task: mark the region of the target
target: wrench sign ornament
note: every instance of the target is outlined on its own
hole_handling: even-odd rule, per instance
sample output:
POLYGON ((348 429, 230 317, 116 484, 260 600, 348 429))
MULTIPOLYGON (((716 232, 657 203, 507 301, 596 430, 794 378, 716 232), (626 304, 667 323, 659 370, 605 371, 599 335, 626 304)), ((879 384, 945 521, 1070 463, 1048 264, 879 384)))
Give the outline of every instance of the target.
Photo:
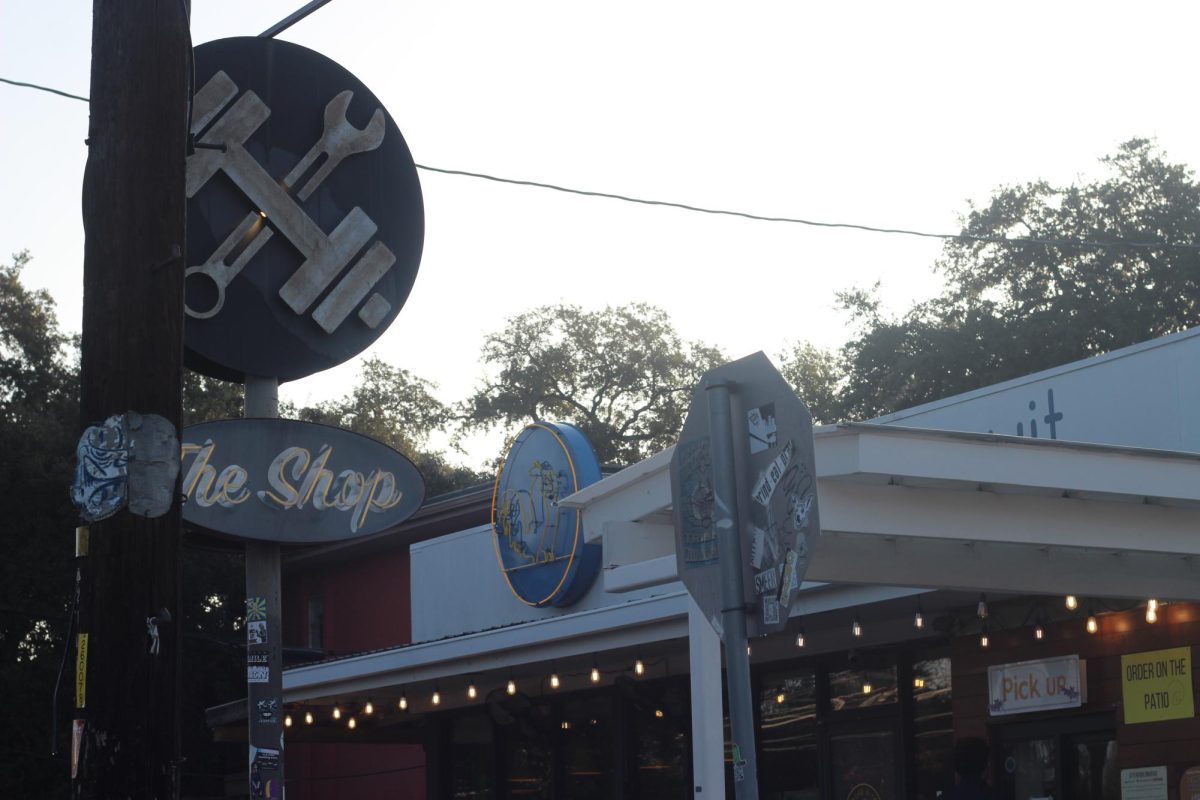
POLYGON ((187 162, 188 232, 185 340, 188 366, 213 377, 242 381, 247 374, 291 381, 334 366, 364 350, 388 327, 403 305, 415 281, 423 244, 424 220, 421 190, 410 152, 393 120, 374 95, 349 72, 320 54, 288 42, 251 36, 209 42, 195 49, 196 83, 191 122, 195 147, 187 162))

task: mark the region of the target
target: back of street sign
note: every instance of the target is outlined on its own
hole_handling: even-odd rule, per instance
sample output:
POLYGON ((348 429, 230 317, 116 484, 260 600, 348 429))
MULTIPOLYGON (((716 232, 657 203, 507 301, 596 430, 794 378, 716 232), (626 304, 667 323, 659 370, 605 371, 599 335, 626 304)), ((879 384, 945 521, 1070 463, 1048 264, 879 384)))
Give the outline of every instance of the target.
POLYGON ((820 533, 811 414, 765 355, 760 352, 708 371, 696 390, 671 465, 678 574, 704 614, 721 631, 721 557, 714 520, 713 470, 709 426, 709 400, 704 387, 723 381, 730 386, 732 434, 737 491, 739 541, 745 603, 749 610, 746 633, 753 638, 782 630, 808 564, 813 537, 820 533))

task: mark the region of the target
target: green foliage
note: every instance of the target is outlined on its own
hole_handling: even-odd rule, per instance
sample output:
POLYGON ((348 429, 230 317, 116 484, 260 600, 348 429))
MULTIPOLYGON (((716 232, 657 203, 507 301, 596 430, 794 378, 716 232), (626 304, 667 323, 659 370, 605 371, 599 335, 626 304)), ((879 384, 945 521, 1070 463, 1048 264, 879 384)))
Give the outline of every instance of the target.
POLYGON ((573 305, 552 305, 511 317, 503 331, 488 336, 482 351, 482 362, 491 369, 475 393, 458 408, 463 432, 499 428, 512 432, 530 422, 543 419, 570 422, 580 427, 592 442, 602 463, 632 463, 673 444, 683 423, 693 388, 705 370, 724 360, 719 350, 700 342, 683 342, 663 310, 640 303, 590 312, 573 305))
POLYGON ((440 454, 427 451, 426 446, 432 433, 443 428, 449 418, 449 409, 431 393, 437 386, 405 370, 389 365, 376 357, 363 361, 358 384, 343 398, 300 408, 284 408, 282 414, 306 421, 326 424, 354 431, 384 443, 405 454, 418 466, 426 482, 426 498, 484 481, 487 477, 465 467, 452 465, 440 454))
POLYGON ((848 415, 867 418, 1116 349, 1200 324, 1200 252, 1188 248, 1127 246, 1131 242, 1200 243, 1200 188, 1189 168, 1169 162, 1153 141, 1132 139, 1102 161, 1107 173, 1095 182, 1056 188, 1043 181, 999 189, 986 207, 969 209, 962 233, 980 237, 1037 238, 1050 244, 1001 244, 958 239, 947 242, 938 266, 949 282, 942 295, 913 307, 900 318, 884 318, 871 292, 853 291, 842 296, 843 305, 859 321, 859 333, 844 347, 842 368, 848 377, 841 397, 848 415), (1112 244, 1102 248, 1068 243, 1079 240, 1112 244))
POLYGON ((242 385, 210 378, 189 370, 185 370, 183 381, 182 418, 184 427, 202 422, 221 419, 240 418, 243 414, 244 390, 242 385))
MULTIPOLYGON (((52 299, 43 291, 30 291, 21 284, 21 272, 31 262, 27 253, 18 253, 10 265, 0 266, 0 484, 5 488, 0 494, 0 593, 0 686, 8 687, 5 710, 0 719, 0 797, 35 797, 66 796, 68 767, 65 757, 51 759, 50 700, 66 637, 72 592, 75 513, 66 491, 72 476, 78 401, 77 376, 68 359, 70 339, 59 332, 52 299)), ((59 731, 66 731, 72 697, 69 685, 61 693, 59 731)))
POLYGON ((814 424, 830 424, 846 419, 838 392, 843 381, 837 355, 808 343, 796 343, 779 355, 780 373, 812 413, 814 424))

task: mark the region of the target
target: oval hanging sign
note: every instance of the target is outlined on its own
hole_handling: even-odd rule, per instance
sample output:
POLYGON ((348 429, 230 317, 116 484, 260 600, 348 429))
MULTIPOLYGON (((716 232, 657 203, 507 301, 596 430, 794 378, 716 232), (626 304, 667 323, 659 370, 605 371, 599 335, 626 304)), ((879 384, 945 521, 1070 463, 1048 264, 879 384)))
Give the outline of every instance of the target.
POLYGON ((569 424, 538 422, 524 428, 511 445, 495 484, 492 511, 495 547, 500 565, 511 589, 522 602, 532 606, 567 606, 582 598, 597 574, 601 559, 601 545, 583 543, 581 521, 578 510, 560 507, 558 501, 601 478, 600 464, 589 441, 579 429, 569 424))
POLYGON ((261 418, 213 421, 185 428, 181 446, 182 490, 187 498, 182 510, 185 523, 219 534, 292 544, 324 543, 362 537, 395 527, 419 509, 424 499, 424 482, 418 470, 404 455, 375 440, 340 428, 293 420, 261 418))

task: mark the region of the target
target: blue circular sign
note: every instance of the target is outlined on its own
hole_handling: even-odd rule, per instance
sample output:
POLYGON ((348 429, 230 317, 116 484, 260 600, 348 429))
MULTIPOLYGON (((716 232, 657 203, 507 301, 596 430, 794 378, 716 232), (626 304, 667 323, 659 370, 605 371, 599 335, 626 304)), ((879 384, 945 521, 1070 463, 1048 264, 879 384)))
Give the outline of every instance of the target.
POLYGON ((600 463, 587 437, 576 427, 563 423, 537 422, 526 427, 515 439, 498 474, 493 494, 492 519, 497 557, 508 585, 521 601, 532 606, 566 606, 578 601, 590 586, 599 569, 602 547, 583 542, 580 512, 560 506, 558 501, 601 478, 600 463))

